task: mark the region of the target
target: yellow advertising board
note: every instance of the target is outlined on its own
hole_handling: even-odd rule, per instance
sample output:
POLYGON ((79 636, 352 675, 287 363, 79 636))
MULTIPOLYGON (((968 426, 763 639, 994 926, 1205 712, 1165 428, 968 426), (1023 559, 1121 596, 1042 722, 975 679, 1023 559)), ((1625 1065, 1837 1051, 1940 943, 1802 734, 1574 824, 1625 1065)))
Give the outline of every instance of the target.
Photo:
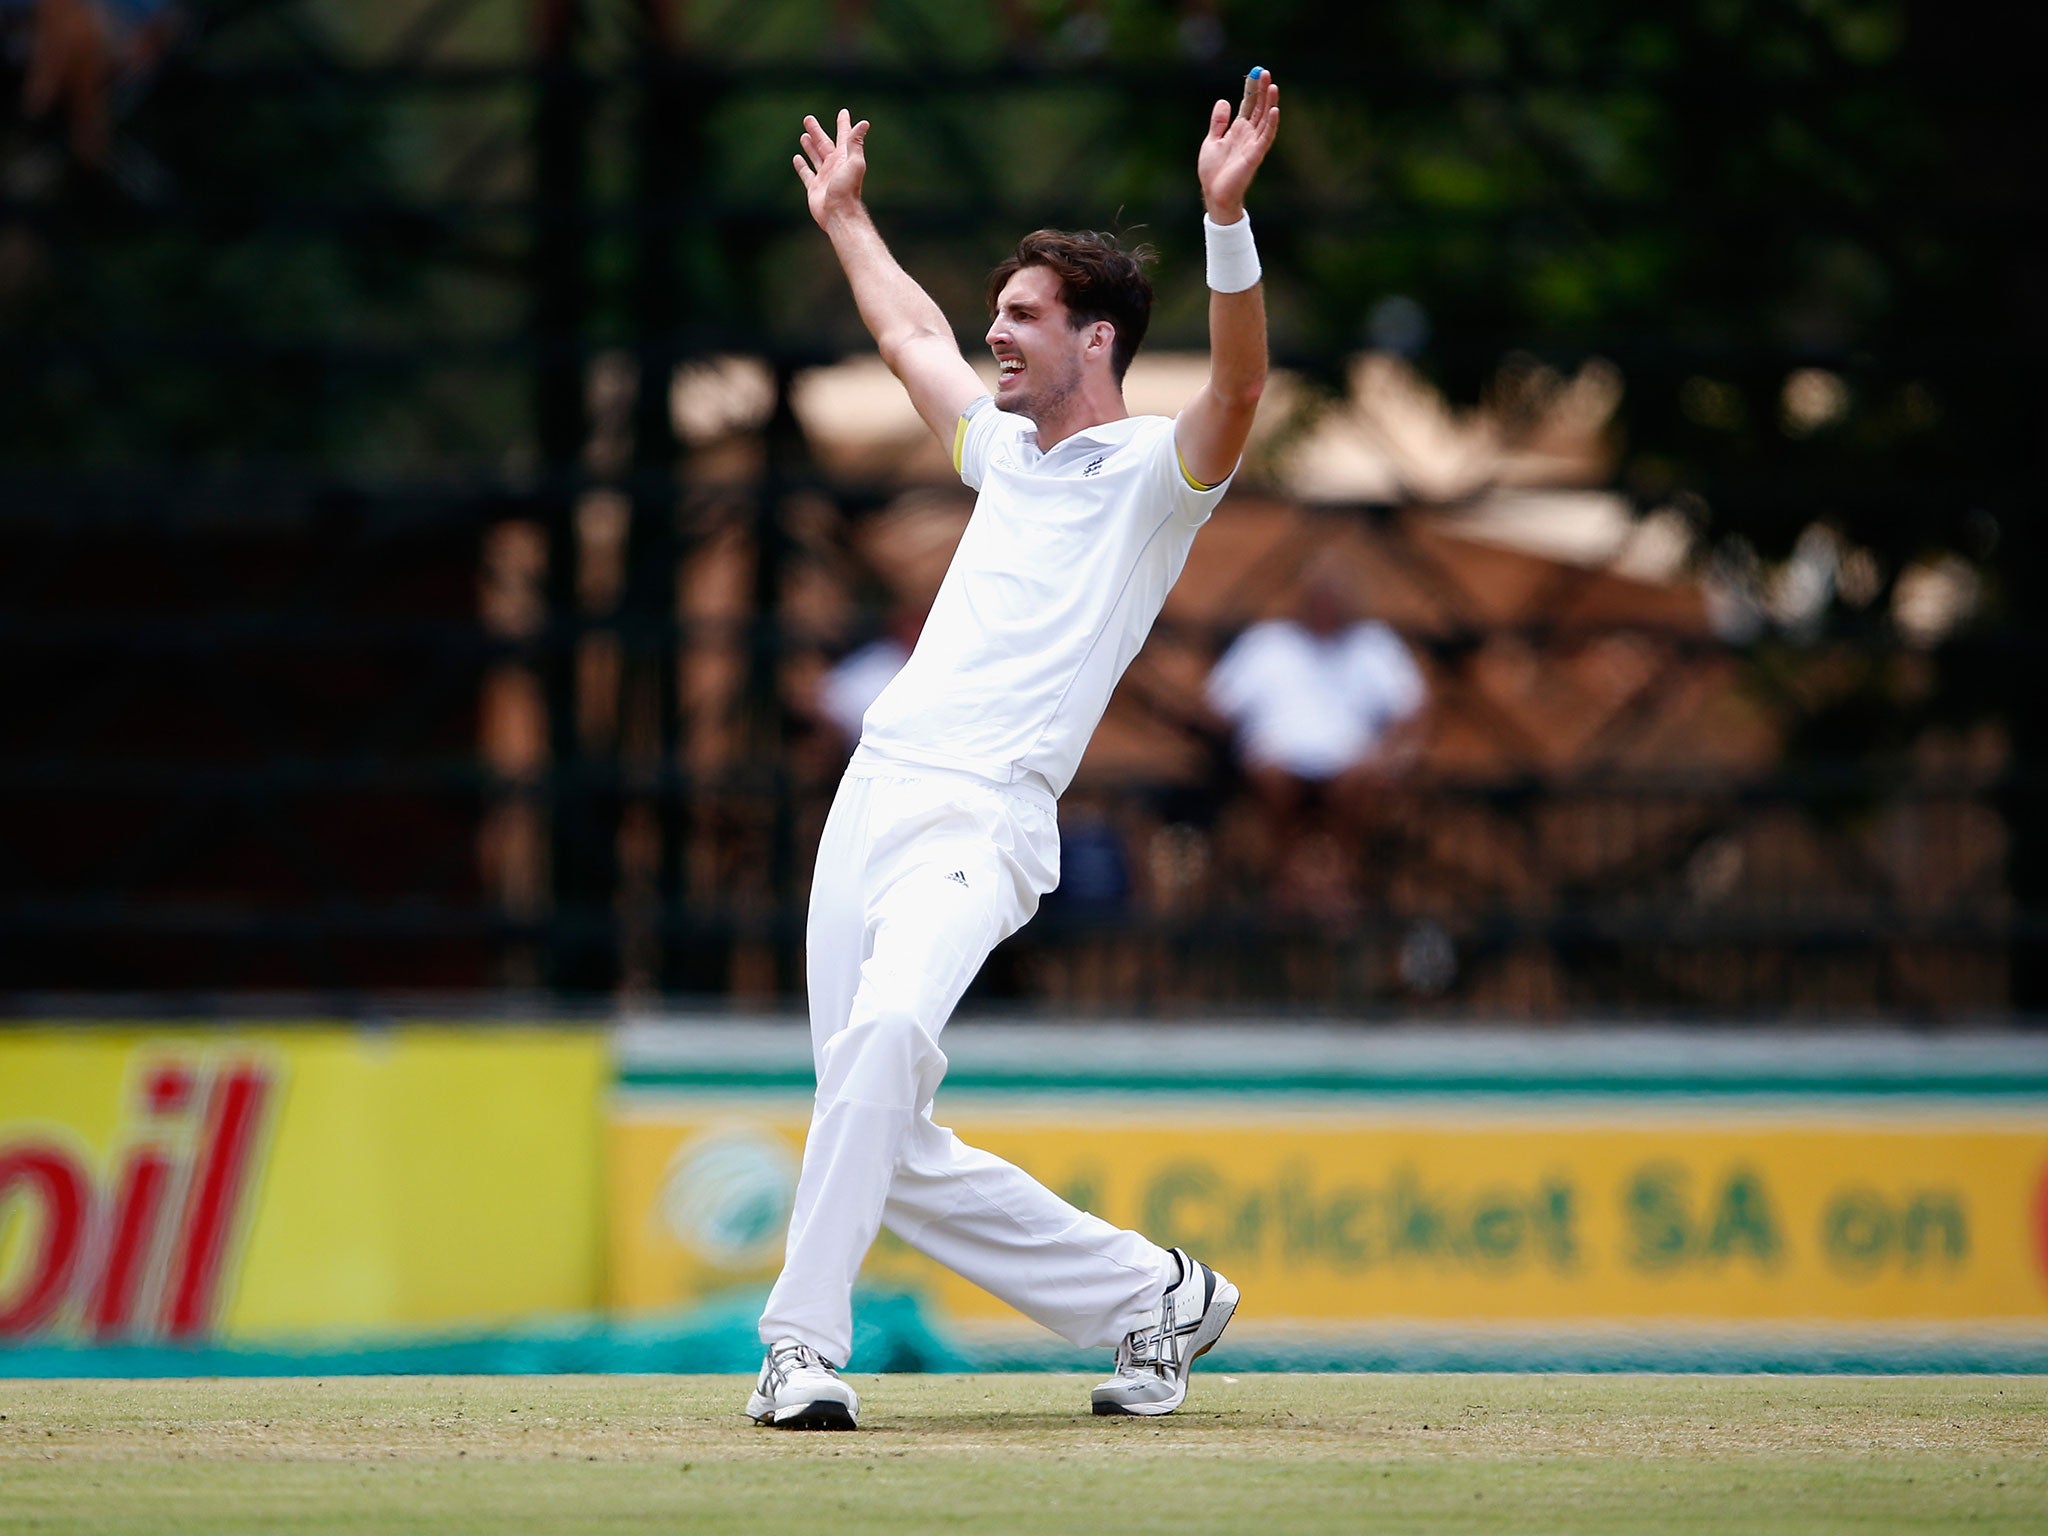
MULTIPOLYGON (((1890 1108, 1597 1106, 1560 1114, 1507 1106, 1329 1104, 1269 1100, 1123 1101, 1111 1116, 1094 1103, 965 1098, 940 1116, 969 1142, 1020 1164, 1087 1209, 1197 1254, 1240 1284, 1246 1322, 1340 1329, 1398 1321, 1484 1325, 2048 1325, 2048 1125, 2036 1115, 1890 1108)), ((656 1310, 773 1276, 804 1129, 801 1100, 676 1093, 623 1096, 611 1126, 611 1299, 624 1312, 656 1310)), ((886 1238, 869 1258, 868 1277, 923 1288, 947 1319, 974 1324, 1011 1316, 1001 1304, 886 1238)))
MULTIPOLYGON (((1549 1039, 1475 1051, 1345 1034, 1209 1033, 1063 1036, 1038 1027, 959 1038, 940 1118, 1102 1216, 1188 1248, 1232 1276, 1247 1298, 1235 1337, 1261 1329, 1323 1339, 1388 1328, 1514 1330, 1546 1338, 1577 1330, 1831 1330, 1857 1338, 1971 1330, 2048 1342, 2048 1048, 1940 1043, 1940 1067, 1919 1046, 1787 1047, 1766 1061, 1748 1038, 1701 1064, 1692 1039, 1620 1067, 1605 1036, 1566 1058, 1549 1039), (1130 1089, 1163 1058, 1188 1063, 1171 1089, 1130 1089)), ((779 1260, 808 1107, 808 1048, 800 1028, 712 1022, 612 1032, 465 1027, 17 1028, 0 1035, 0 1342, 233 1344, 483 1332, 606 1309, 628 1324, 767 1284, 779 1260)), ((869 1279, 928 1297, 932 1323, 994 1333, 1021 1320, 885 1235, 869 1259, 869 1279)))
POLYGON ((601 1033, 468 1027, 164 1029, 71 1026, 0 1033, 0 1343, 50 1340, 220 1342, 477 1327, 594 1308, 599 1301, 600 1115, 610 1058, 601 1033))

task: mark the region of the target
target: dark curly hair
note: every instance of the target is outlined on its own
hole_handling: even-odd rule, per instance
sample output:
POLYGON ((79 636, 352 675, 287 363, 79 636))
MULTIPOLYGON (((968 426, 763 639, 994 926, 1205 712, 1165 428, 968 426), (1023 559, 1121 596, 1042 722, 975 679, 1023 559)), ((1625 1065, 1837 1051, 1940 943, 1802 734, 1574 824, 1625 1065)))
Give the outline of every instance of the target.
POLYGON ((990 272, 986 294, 989 313, 994 314, 1003 288, 1016 273, 1028 267, 1043 266, 1060 278, 1062 302, 1067 306, 1074 330, 1102 320, 1113 326, 1112 368, 1119 385, 1146 334, 1154 293, 1143 267, 1157 257, 1148 245, 1125 250, 1114 235, 1094 231, 1070 232, 1042 229, 1023 236, 1014 252, 990 272))

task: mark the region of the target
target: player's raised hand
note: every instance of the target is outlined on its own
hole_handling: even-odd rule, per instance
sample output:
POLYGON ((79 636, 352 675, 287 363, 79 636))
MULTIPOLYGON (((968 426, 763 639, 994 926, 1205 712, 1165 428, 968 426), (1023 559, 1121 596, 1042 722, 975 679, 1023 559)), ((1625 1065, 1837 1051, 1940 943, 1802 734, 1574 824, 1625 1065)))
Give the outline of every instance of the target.
POLYGON ((1279 90, 1270 71, 1261 69, 1248 76, 1243 99, 1234 117, 1229 102, 1219 99, 1212 109, 1209 130, 1198 155, 1198 175, 1209 216, 1218 223, 1233 223, 1241 215, 1246 192, 1276 137, 1279 119, 1279 90))
POLYGON ((855 124, 846 110, 838 112, 836 136, 827 133, 815 117, 806 115, 800 137, 801 153, 793 158, 794 168, 805 186, 809 206, 815 220, 823 228, 835 212, 859 205, 865 172, 864 141, 871 125, 865 120, 855 124))

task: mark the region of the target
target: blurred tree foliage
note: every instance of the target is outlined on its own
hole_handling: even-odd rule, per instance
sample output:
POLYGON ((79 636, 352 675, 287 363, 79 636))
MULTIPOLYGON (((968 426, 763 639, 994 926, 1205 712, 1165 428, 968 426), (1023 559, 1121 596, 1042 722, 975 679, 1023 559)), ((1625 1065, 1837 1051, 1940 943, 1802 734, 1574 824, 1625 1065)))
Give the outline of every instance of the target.
MULTIPOLYGON (((147 72, 107 82, 116 117, 113 151, 99 163, 82 163, 59 115, 28 121, 19 116, 32 41, 25 29, 14 38, 13 74, 0 74, 0 397, 0 466, 172 474, 230 468, 370 474, 492 452, 520 393, 452 378, 446 343, 490 336, 523 313, 523 300, 492 280, 516 269, 516 249, 464 229, 462 213, 420 196, 457 144, 436 144, 432 104, 355 75, 362 15, 348 7, 255 0, 204 0, 187 6, 169 54, 147 72)), ((518 89, 505 92, 497 114, 519 122, 518 89)))
MULTIPOLYGON (((1822 518, 1893 574, 1931 547, 1986 561, 2005 533, 2017 482, 2038 476, 2042 262, 2024 229, 2044 122, 2037 92, 2000 89, 2040 20, 2010 20, 1995 51, 1966 9, 1883 0, 1543 0, 1365 6, 1326 0, 1230 0, 1216 9, 1228 65, 1182 1, 704 0, 680 9, 684 73, 664 82, 702 97, 705 144, 673 193, 695 213, 676 273, 699 342, 729 344, 765 330, 790 342, 859 343, 786 176, 796 115, 847 101, 877 121, 873 194, 907 255, 971 328, 980 271, 1024 220, 1136 225, 1164 249, 1162 335, 1199 333, 1189 149, 1208 96, 1249 58, 1276 68, 1287 91, 1287 130, 1258 202, 1283 351, 1334 380, 1343 356, 1370 343, 1405 347, 1455 396, 1476 397, 1506 352, 1614 358, 1627 373, 1625 487, 1647 504, 1673 497, 1773 559, 1822 518)), ((50 127, 9 121, 0 142, 1 454, 16 464, 192 463, 266 459, 397 466, 487 455, 527 434, 516 386, 447 378, 447 340, 517 336, 526 307, 518 221, 481 229, 445 201, 444 169, 486 119, 519 142, 522 83, 462 91, 466 118, 350 73, 433 8, 418 0, 201 0, 178 46, 117 127, 118 154, 97 171, 66 161, 50 127), (439 371, 403 355, 426 344, 439 371)), ((580 57, 605 80, 590 122, 594 198, 615 207, 636 185, 624 132, 649 36, 630 0, 596 0, 580 57)), ((441 62, 517 61, 532 49, 531 6, 480 0, 444 30, 441 62)), ((630 235, 599 219, 592 235, 593 331, 630 334, 630 235)), ((483 185, 516 200, 528 184, 516 162, 483 185)))
MULTIPOLYGON (((325 368, 310 321, 394 301, 413 287, 402 251, 390 243, 262 238, 295 208, 374 197, 388 179, 372 105, 329 86, 293 94, 243 97, 209 89, 187 54, 158 73, 141 108, 118 124, 115 156, 101 168, 79 165, 55 125, 9 125, 5 161, 7 258, 0 270, 0 380, 10 407, 0 419, 0 448, 13 463, 98 469, 127 465, 202 462, 245 453, 307 455, 348 450, 362 405, 323 391, 325 368)), ((198 55, 241 30, 230 25, 198 43, 198 55)))
MULTIPOLYGON (((1825 527, 1839 566, 1828 589, 1836 625, 1886 638, 1896 580, 1937 553, 1972 563, 1995 622, 1902 665, 1880 644, 1805 725, 1795 751, 1825 756, 1895 753, 1941 720, 2002 719, 2020 764, 2048 758, 2030 682, 2039 665, 2048 269, 2034 235, 2048 110, 2036 83, 2044 14, 1913 0, 1424 0, 669 0, 588 0, 572 54, 587 88, 565 123, 582 206, 536 207, 537 18, 568 0, 186 0, 179 39, 146 79, 116 82, 112 152, 84 164, 54 118, 23 117, 32 6, 0 0, 0 490, 31 472, 173 483, 220 467, 371 478, 491 476, 544 458, 533 405, 538 313, 575 315, 583 350, 640 347, 643 358, 766 348, 796 362, 866 345, 828 251, 809 226, 787 164, 800 114, 848 105, 874 121, 870 196, 899 252, 973 338, 983 271, 1024 227, 1114 224, 1161 247, 1159 343, 1198 342, 1204 308, 1192 163, 1207 104, 1254 61, 1279 74, 1287 124, 1255 200, 1281 359, 1336 387, 1360 348, 1401 349, 1457 399, 1475 400, 1513 352, 1568 366, 1601 355, 1624 370, 1619 487, 1641 505, 1684 509, 1722 558, 1766 571, 1825 527), (570 227, 582 242, 575 303, 549 308, 535 246, 570 227), (647 92, 687 93, 688 145, 660 157, 646 150, 647 92), (677 304, 649 304, 645 251, 668 265, 677 304), (647 315, 675 333, 648 351, 647 315)), ((2012 804, 2014 890, 2023 905, 2048 908, 2048 820, 2031 790, 2012 804)))
MULTIPOLYGON (((576 8, 548 0, 188 0, 180 40, 145 83, 120 86, 114 154, 97 167, 70 156, 55 122, 22 122, 19 72, 0 88, 0 464, 98 471, 256 464, 395 477, 538 461, 530 402, 537 238, 580 220, 587 296, 575 304, 588 346, 643 346, 650 314, 677 330, 669 355, 773 346, 802 357, 866 345, 828 252, 809 227, 787 165, 799 116, 845 104, 874 120, 870 195, 901 254, 973 339, 983 271, 1033 223, 1117 224, 1162 248, 1159 343, 1199 343, 1204 314, 1191 153, 1208 102, 1254 59, 1280 74, 1288 123, 1255 200, 1281 355, 1334 387, 1359 348, 1403 349, 1456 398, 1476 399, 1510 352, 1569 366, 1602 355, 1625 371, 1620 489, 1689 512, 1725 560, 1767 573, 1818 522, 1859 569, 1829 589, 1845 623, 1886 614, 1897 576, 1937 550, 1975 563, 1994 612, 2025 625, 2045 418, 2039 359, 2048 328, 2048 274, 2030 228, 2048 109, 2019 73, 2045 28, 2037 11, 1987 25, 1971 8, 1888 0, 1415 0, 1389 7, 1325 0, 889 0, 587 0, 572 54, 590 87, 578 133, 584 207, 533 209, 538 17, 576 8), (638 132, 648 90, 686 94, 688 146, 652 168, 638 132), (683 237, 660 244, 680 303, 649 311, 641 257, 646 194, 683 237)), ((1925 712, 2006 713, 2011 702, 1974 653, 1939 686, 1860 696, 1834 749, 1895 747, 1925 712)), ((12 62, 25 67, 28 9, 15 4, 12 62)))

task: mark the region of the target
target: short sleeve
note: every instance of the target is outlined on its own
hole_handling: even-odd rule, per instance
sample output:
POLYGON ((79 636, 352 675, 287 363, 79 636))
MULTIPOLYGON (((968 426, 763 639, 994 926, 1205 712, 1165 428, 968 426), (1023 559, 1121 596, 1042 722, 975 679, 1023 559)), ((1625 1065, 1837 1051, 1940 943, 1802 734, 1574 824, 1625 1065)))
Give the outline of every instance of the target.
POLYGON ((982 487, 992 455, 1001 442, 1015 439, 1032 426, 1025 418, 998 409, 991 395, 983 395, 968 405, 957 420, 952 448, 954 467, 969 488, 979 491, 982 487))
POLYGON ((1207 521, 1234 479, 1236 467, 1222 480, 1212 485, 1204 485, 1191 474, 1179 450, 1176 434, 1176 423, 1169 418, 1155 450, 1155 471, 1178 514, 1187 523, 1198 526, 1207 521))
POLYGON ((1389 626, 1376 621, 1359 626, 1356 648, 1360 690, 1373 700, 1376 715, 1387 724, 1397 723, 1416 713, 1427 702, 1427 684, 1409 649, 1389 626))

